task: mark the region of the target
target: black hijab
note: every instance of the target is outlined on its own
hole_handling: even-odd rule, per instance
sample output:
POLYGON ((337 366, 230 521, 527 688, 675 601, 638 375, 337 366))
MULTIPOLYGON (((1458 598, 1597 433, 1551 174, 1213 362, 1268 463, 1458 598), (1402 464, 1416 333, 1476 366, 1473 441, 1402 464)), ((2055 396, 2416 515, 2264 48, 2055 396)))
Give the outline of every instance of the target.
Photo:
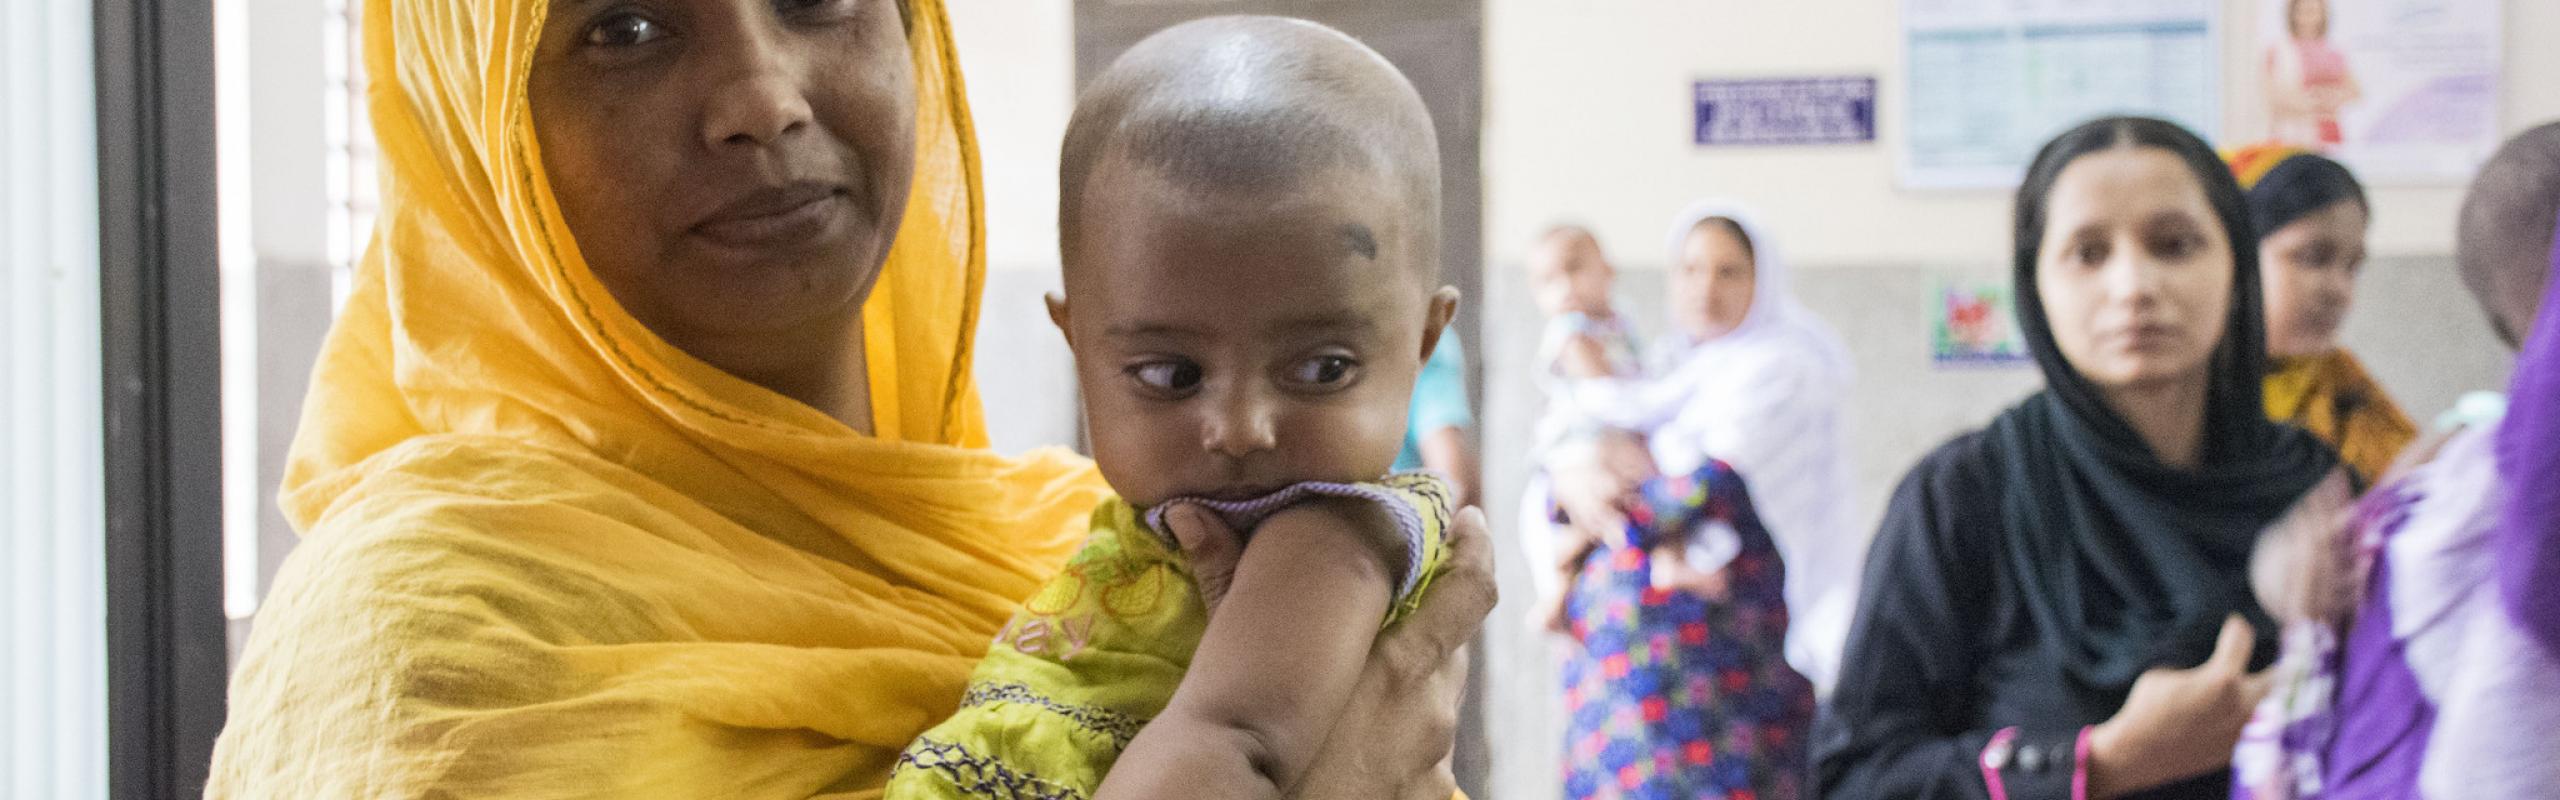
POLYGON ((2212 149, 2194 135, 2170 123, 2146 118, 2109 118, 2081 125, 2042 148, 2017 196, 2013 279, 2019 322, 2048 387, 1995 420, 1984 435, 2001 463, 2004 554, 2022 583, 2030 612, 2064 671, 2086 687, 2120 689, 2149 667, 2191 667, 2209 656, 2222 619, 2237 610, 2257 629, 2257 665, 2274 657, 2277 628, 2249 591, 2246 566, 2259 533, 2339 464, 2335 454, 2308 434, 2266 419, 2261 392, 2266 360, 2256 241, 2243 193, 2212 149), (2178 156, 2202 184, 2231 245, 2234 285, 2226 329, 2211 362, 2203 459, 2194 469, 2166 465, 2058 350, 2039 294, 2036 274, 2048 194, 2064 167, 2079 157, 2121 146, 2158 148, 2178 156))

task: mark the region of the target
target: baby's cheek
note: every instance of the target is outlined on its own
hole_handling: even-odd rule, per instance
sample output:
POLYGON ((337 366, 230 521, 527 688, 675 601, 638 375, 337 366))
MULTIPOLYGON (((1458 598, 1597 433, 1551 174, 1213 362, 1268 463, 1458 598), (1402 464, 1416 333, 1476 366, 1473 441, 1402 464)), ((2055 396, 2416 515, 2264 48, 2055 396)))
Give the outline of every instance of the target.
POLYGON ((1369 480, 1384 475, 1392 468, 1405 438, 1410 389, 1389 398, 1343 407, 1326 408, 1307 416, 1294 433, 1302 432, 1305 457, 1300 460, 1311 472, 1338 479, 1369 480))
POLYGON ((1197 426, 1136 404, 1088 395, 1087 435, 1095 460, 1115 493, 1141 507, 1169 498, 1174 479, 1192 468, 1185 456, 1200 451, 1197 426))

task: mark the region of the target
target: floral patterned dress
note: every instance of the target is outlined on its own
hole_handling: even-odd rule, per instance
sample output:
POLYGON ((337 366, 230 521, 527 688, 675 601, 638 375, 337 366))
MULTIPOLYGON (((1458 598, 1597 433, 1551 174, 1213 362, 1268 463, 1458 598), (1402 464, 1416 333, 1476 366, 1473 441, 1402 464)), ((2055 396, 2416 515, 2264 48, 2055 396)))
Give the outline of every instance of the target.
POLYGON ((1692 475, 1661 478, 1644 486, 1648 507, 1631 514, 1630 536, 1588 555, 1566 609, 1581 650, 1567 658, 1563 673, 1568 714, 1565 773, 1568 799, 1793 800, 1805 794, 1808 734, 1815 708, 1813 688, 1783 658, 1788 616, 1783 594, 1784 568, 1777 548, 1756 517, 1741 479, 1725 463, 1712 461, 1692 475), (1740 550, 1725 566, 1727 596, 1715 599, 1653 588, 1646 544, 1667 537, 1690 537, 1720 524, 1738 537, 1740 550))

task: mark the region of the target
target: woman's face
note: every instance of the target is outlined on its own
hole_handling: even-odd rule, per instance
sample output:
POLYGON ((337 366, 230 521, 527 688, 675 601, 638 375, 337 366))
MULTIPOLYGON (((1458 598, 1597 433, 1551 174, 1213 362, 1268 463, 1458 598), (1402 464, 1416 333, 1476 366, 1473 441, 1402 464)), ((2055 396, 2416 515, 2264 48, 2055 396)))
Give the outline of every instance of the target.
POLYGON ((2306 39, 2318 38, 2326 34, 2328 11, 2326 0, 2294 0, 2290 7, 2290 30, 2294 37, 2306 39))
POLYGON ((822 344, 802 335, 841 334, 857 317, 901 222, 913 171, 915 81, 901 11, 893 0, 554 0, 533 62, 528 97, 544 166, 571 232, 595 275, 636 318, 670 343, 733 373, 754 374, 822 344))
POLYGON ((2229 318, 2235 259, 2228 237, 2199 182, 2175 155, 2157 148, 2121 147, 2084 155, 2062 169, 2047 198, 2045 229, 2037 257, 2037 289, 2058 348, 2078 372, 2103 390, 2118 390, 2205 379, 2229 318))
POLYGON ((1712 219, 1693 228, 1683 242, 1680 261, 1672 271, 1670 286, 1675 319, 1685 332, 1700 339, 1711 339, 1731 332, 1747 318, 1756 290, 1756 261, 1749 246, 1727 226, 1712 219))
POLYGON ((2266 307, 2267 341, 2271 356, 2281 357, 2320 355, 2336 348, 2339 328, 2353 301, 2356 280, 2365 257, 2367 214, 2361 203, 2351 199, 2338 201, 2282 226, 2261 240, 2260 260, 2266 307))

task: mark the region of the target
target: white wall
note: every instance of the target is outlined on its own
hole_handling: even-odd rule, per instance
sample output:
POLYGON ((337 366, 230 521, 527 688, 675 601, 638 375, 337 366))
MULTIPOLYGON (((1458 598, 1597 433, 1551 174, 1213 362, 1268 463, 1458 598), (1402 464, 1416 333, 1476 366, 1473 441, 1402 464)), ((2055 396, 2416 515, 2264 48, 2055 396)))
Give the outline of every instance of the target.
POLYGON ((298 540, 272 501, 296 425, 309 373, 332 316, 332 280, 337 266, 329 222, 337 215, 330 161, 343 128, 330 101, 345 53, 334 49, 329 35, 343 5, 314 0, 287 2, 217 1, 217 119, 221 198, 226 612, 236 621, 249 619, 283 558, 298 540))
MULTIPOLYGON (((1667 218, 1690 200, 1713 193, 1748 198, 1801 263, 1970 266, 2002 261, 2008 196, 1998 191, 1906 192, 1893 184, 1894 153, 1903 136, 1903 61, 1896 0, 1796 0, 1780 4, 1732 0, 1613 0, 1564 4, 1541 0, 1487 0, 1486 251, 1492 264, 1516 263, 1533 231, 1560 218, 1584 221, 1629 264, 1656 265, 1667 218), (1700 78, 1836 74, 1880 78, 1879 142, 1872 146, 1699 149, 1690 143, 1689 84, 1700 78)), ((2560 116, 2560 49, 2547 46, 2560 31, 2560 2, 2507 0, 2505 121, 2510 131, 2560 116)), ((2450 224, 2459 188, 2378 190, 2372 246, 2378 256, 2450 253, 2450 224)), ((2257 0, 2225 0, 2226 76, 2252 74, 2257 0)), ((2238 116, 2247 95, 2227 91, 2228 116, 2238 116)))
POLYGON ((1059 147, 1073 107, 1073 0, 962 0, 948 4, 981 147, 984 184, 988 196, 989 262, 991 270, 1055 270, 1057 258, 1055 219, 1059 147))
POLYGON ((1071 362, 1061 336, 1048 321, 1040 298, 1059 284, 1056 223, 1058 153, 1073 104, 1072 0, 963 0, 949 4, 954 32, 980 141, 987 203, 989 265, 979 333, 978 380, 988 403, 990 436, 998 450, 1017 453, 1039 445, 1076 443, 1078 431, 1071 362))
POLYGON ((89 0, 11 1, 0 18, 0 188, 0 797, 101 798, 110 797, 107 672, 113 666, 108 653, 103 414, 97 104, 93 22, 99 11, 89 0))

